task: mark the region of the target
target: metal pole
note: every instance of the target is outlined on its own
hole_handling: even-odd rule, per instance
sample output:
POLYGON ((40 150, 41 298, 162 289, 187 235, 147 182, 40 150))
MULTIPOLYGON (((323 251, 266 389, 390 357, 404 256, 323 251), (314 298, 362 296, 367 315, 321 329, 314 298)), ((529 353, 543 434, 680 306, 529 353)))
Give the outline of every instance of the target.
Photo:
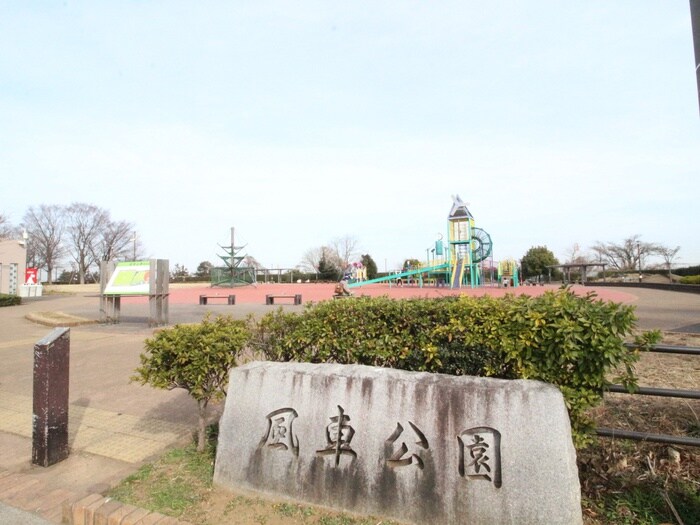
POLYGON ((686 437, 680 437, 642 432, 628 431, 606 428, 598 427, 595 432, 602 437, 607 437, 643 441, 648 441, 660 443, 693 446, 700 446, 700 438, 686 437))
POLYGON ((235 276, 234 267, 235 244, 234 239, 234 227, 231 227, 231 249, 229 262, 230 274, 230 285, 233 286, 234 284, 234 274, 235 276))
MULTIPOLYGON (((669 345, 652 345, 648 351, 655 353, 670 353, 674 354, 695 355, 700 356, 700 347, 689 347, 669 345)), ((633 343, 624 343, 624 346, 631 349, 638 348, 638 346, 633 343)))
POLYGON ((643 395, 663 397, 670 397, 690 399, 700 399, 700 391, 673 389, 665 388, 643 387, 637 387, 633 392, 629 392, 623 385, 610 385, 605 389, 610 392, 616 393, 636 395, 643 395))
POLYGON ((637 242, 638 261, 639 273, 639 281, 641 284, 642 280, 642 270, 641 259, 640 244, 641 243, 637 242))
POLYGON ((700 0, 690 0, 690 4, 691 24, 694 44, 695 64, 695 69, 699 104, 700 102, 700 0))

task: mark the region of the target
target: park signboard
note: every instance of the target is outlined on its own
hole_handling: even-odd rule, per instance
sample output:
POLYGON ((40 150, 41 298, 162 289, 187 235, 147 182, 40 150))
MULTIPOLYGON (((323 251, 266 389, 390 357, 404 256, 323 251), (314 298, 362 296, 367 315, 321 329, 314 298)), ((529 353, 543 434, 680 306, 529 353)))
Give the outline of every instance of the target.
POLYGON ((117 263, 103 293, 106 295, 149 295, 150 261, 134 261, 117 263))

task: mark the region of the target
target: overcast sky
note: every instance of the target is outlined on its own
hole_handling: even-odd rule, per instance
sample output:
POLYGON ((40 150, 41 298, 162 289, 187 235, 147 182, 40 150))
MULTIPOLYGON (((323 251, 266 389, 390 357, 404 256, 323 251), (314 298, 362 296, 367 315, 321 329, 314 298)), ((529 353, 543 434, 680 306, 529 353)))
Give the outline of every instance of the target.
POLYGON ((294 267, 306 251, 347 235, 357 239, 360 253, 369 253, 381 269, 399 266, 404 258, 423 258, 440 233, 445 235, 452 194, 459 194, 493 242, 495 259, 520 258, 530 247, 545 245, 563 262, 574 243, 584 251, 597 242, 619 242, 638 233, 643 241, 681 247, 678 263, 700 265, 700 125, 688 0, 514 1, 226 1, 0 2, 0 211, 17 225, 29 206, 85 202, 110 210, 113 219, 133 222, 148 256, 168 259, 193 271, 202 260, 218 263, 233 226, 246 252, 268 267, 294 267))

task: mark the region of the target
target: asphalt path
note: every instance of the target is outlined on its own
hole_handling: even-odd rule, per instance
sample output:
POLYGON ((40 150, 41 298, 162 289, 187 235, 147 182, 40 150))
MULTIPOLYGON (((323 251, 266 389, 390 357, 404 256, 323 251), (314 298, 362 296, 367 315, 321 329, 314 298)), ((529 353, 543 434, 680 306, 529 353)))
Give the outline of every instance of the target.
POLYGON ((0 502, 0 523, 8 525, 46 525, 52 523, 35 514, 11 507, 0 502))

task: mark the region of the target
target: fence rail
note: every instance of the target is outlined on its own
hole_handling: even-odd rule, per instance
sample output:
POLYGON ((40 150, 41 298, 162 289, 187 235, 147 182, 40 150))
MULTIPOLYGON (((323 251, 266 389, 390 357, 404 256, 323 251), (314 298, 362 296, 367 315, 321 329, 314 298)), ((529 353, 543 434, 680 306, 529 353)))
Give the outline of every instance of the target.
MULTIPOLYGON (((642 441, 648 441, 660 443, 683 445, 700 447, 700 437, 679 436, 615 429, 600 426, 596 431, 598 436, 642 441)), ((637 395, 647 395, 661 397, 672 397, 688 399, 700 399, 700 390, 683 390, 666 388, 638 387, 634 392, 630 392, 624 387, 620 385, 610 385, 606 391, 610 392, 637 395)), ((649 352, 668 354, 691 355, 700 356, 700 348, 666 345, 655 345, 650 348, 649 352)), ((629 343, 625 345, 629 348, 637 348, 634 344, 629 343)))

